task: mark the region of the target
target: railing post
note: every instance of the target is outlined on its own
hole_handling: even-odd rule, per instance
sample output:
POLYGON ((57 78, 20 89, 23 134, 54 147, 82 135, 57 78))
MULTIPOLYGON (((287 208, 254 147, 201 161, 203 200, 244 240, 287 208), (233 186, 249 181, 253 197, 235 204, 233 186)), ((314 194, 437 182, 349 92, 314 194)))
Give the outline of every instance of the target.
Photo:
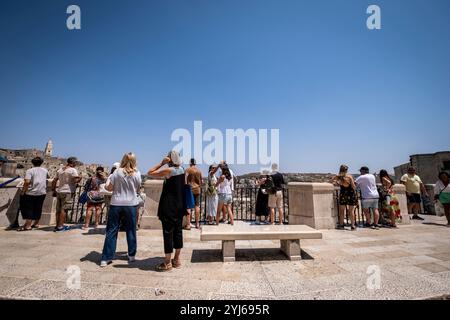
POLYGON ((146 196, 145 206, 145 210, 140 223, 142 229, 161 229, 162 227, 160 222, 157 216, 158 207, 164 181, 162 180, 147 180, 144 184, 144 188, 146 196))
POLYGON ((289 196, 289 224, 303 224, 318 229, 331 229, 335 228, 337 215, 334 186, 328 183, 309 183, 293 182, 288 184, 289 196))

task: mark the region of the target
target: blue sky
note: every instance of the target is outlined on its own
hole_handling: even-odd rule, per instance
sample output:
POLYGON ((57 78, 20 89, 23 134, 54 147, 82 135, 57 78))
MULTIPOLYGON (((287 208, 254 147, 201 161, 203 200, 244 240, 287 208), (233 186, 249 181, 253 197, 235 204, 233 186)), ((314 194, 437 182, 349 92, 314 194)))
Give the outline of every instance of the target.
MULTIPOLYGON (((280 128, 280 171, 301 172, 334 172, 345 162, 354 173, 362 165, 368 165, 373 171, 407 162, 410 154, 449 150, 450 84, 450 0, 398 0, 394 1, 334 0, 303 1, 271 0, 96 1, 3 0, 0 12, 0 100, 1 116, 0 147, 17 148, 42 148, 51 136, 55 145, 55 154, 62 156, 76 155, 82 161, 110 164, 120 158, 124 152, 133 151, 137 154, 141 171, 145 171, 162 157, 175 143, 170 140, 172 130, 179 128, 193 129, 193 120, 202 120, 204 127, 221 129, 280 128), (78 3, 82 12, 82 30, 70 31, 66 28, 66 7, 78 3), (382 30, 371 31, 366 28, 366 9, 371 4, 380 5, 382 14, 382 30)), ((258 166, 235 166, 237 172, 258 170, 258 166)))

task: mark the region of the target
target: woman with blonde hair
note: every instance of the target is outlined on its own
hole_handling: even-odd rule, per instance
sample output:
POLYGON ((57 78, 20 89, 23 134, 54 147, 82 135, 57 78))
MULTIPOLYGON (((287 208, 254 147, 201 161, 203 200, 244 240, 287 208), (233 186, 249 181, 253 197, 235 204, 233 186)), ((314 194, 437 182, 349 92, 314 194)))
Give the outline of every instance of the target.
POLYGON ((339 198, 339 219, 337 229, 344 230, 344 220, 345 210, 348 208, 350 214, 351 224, 351 230, 356 230, 355 219, 355 207, 357 204, 356 186, 352 175, 348 174, 348 166, 344 165, 340 166, 339 174, 333 177, 331 180, 332 183, 340 187, 339 198))
POLYGON ((108 179, 106 183, 105 189, 112 192, 110 208, 108 213, 108 217, 105 240, 100 267, 105 267, 112 262, 115 254, 120 221, 123 216, 128 247, 128 256, 129 262, 134 262, 137 249, 136 232, 136 209, 139 203, 137 195, 141 184, 141 175, 137 168, 136 156, 132 153, 128 153, 123 156, 119 169, 115 170, 113 174, 108 179))

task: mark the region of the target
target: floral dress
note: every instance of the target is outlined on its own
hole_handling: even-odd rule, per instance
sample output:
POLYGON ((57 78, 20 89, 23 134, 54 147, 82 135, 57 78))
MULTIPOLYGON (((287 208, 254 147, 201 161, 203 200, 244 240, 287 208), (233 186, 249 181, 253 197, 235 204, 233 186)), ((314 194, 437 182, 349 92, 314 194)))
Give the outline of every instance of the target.
POLYGON ((382 205, 382 210, 383 214, 389 214, 392 212, 396 213, 395 214, 396 222, 401 222, 402 218, 398 198, 393 191, 393 190, 390 183, 387 187, 384 183, 381 186, 382 198, 383 196, 382 205))

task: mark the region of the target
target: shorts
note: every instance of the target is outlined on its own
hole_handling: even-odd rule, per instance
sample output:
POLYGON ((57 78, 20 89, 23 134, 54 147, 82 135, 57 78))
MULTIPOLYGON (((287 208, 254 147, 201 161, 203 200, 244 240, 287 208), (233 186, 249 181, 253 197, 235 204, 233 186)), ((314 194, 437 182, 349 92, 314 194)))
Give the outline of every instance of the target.
POLYGON ((416 193, 410 193, 407 197, 408 202, 412 204, 420 204, 422 202, 421 195, 416 193))
POLYGON ((200 205, 200 194, 194 194, 193 197, 194 195, 194 199, 195 207, 201 206, 200 205))
POLYGON ((379 199, 362 199, 361 202, 362 208, 365 209, 378 209, 379 207, 379 199))
POLYGON ((41 218, 43 205, 46 195, 28 195, 24 194, 26 195, 21 196, 20 207, 23 219, 34 220, 38 220, 41 218))
POLYGON ((282 208, 283 206, 283 193, 282 191, 278 191, 274 194, 269 194, 268 200, 268 204, 269 208, 282 208))
POLYGON ((230 194, 219 193, 218 198, 219 205, 221 203, 228 205, 232 204, 232 195, 230 194))
POLYGON ((66 211, 72 209, 73 201, 74 194, 70 193, 58 193, 57 196, 56 212, 58 213, 64 210, 66 211))

